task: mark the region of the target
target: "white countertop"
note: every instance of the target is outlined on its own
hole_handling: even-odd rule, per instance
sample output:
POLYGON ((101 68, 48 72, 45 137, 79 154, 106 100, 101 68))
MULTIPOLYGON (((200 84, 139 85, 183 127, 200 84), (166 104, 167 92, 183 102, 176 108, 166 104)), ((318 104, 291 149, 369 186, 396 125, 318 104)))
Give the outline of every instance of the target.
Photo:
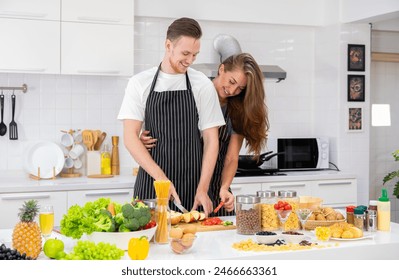
MULTIPOLYGON (((56 177, 56 179, 40 180, 31 179, 27 173, 22 171, 6 172, 0 172, 0 193, 42 192, 47 191, 60 191, 79 190, 102 189, 125 188, 133 187, 136 177, 132 175, 117 175, 112 178, 100 179, 93 179, 83 176, 75 178, 68 178, 56 177)), ((283 172, 285 176, 265 176, 243 177, 235 177, 232 184, 248 183, 286 182, 292 181, 307 180, 340 179, 352 179, 357 177, 355 175, 339 172, 332 170, 324 170, 320 171, 285 172, 283 172)))
MULTIPOLYGON (((374 233, 372 238, 360 240, 346 241, 329 241, 322 245, 331 245, 331 247, 317 248, 312 248, 308 250, 292 251, 262 252, 249 252, 239 251, 231 247, 233 243, 251 238, 255 240, 254 236, 237 234, 235 230, 202 232, 196 233, 198 237, 192 249, 189 253, 180 255, 173 253, 168 244, 162 245, 151 243, 148 260, 166 259, 171 260, 196 260, 201 259, 205 260, 220 259, 259 259, 282 260, 311 260, 315 259, 320 260, 344 260, 377 259, 384 260, 386 259, 399 260, 399 224, 391 223, 391 232, 384 232, 378 231, 374 233)), ((12 230, 10 229, 0 230, 0 243, 3 242, 10 247, 12 230)), ((63 240, 67 252, 72 248, 76 241, 53 232, 53 236, 63 240)), ((317 242, 312 232, 305 233, 311 238, 310 242, 317 242)), ((42 253, 38 259, 48 259, 42 253)), ((126 253, 123 259, 129 259, 126 253)))

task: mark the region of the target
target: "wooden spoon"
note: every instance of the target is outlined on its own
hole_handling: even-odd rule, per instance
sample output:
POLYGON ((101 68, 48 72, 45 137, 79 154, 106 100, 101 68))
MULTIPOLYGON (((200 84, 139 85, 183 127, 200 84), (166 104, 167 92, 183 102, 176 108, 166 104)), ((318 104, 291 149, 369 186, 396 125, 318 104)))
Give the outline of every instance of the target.
POLYGON ((82 132, 83 142, 85 146, 86 146, 88 151, 91 151, 93 146, 93 135, 91 130, 85 130, 82 132))

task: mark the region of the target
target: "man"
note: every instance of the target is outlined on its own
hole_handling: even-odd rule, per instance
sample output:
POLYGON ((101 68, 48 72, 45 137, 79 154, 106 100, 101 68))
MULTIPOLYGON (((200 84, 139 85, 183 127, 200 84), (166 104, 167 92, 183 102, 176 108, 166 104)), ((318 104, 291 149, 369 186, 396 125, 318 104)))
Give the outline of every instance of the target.
POLYGON ((168 28, 165 46, 165 54, 160 66, 142 72, 132 77, 129 81, 118 118, 124 120, 124 143, 129 152, 140 166, 134 189, 134 195, 142 199, 155 198, 155 191, 153 185, 154 180, 171 180, 170 195, 188 209, 197 209, 201 204, 207 217, 213 208, 212 203, 208 195, 208 190, 218 153, 218 127, 225 124, 213 84, 204 74, 188 67, 195 61, 200 49, 200 40, 202 32, 198 22, 189 18, 181 18, 174 21, 168 28), (151 131, 151 136, 157 139, 156 147, 148 151, 138 137, 144 125, 145 130, 151 131))

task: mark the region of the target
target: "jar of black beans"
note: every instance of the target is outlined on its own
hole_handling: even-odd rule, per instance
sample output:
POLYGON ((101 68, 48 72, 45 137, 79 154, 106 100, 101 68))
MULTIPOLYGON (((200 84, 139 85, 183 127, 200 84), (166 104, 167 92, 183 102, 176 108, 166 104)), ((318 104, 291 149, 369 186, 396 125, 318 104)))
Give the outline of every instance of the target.
POLYGON ((261 231, 261 212, 260 197, 253 195, 236 195, 236 216, 237 234, 252 235, 260 231, 261 231))

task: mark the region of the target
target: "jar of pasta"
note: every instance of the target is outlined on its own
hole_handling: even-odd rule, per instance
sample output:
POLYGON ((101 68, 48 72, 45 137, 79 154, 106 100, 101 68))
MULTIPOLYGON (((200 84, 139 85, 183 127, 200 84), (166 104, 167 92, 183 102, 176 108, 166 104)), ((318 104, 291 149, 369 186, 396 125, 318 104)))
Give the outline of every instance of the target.
POLYGON ((261 217, 260 198, 256 196, 252 195, 236 195, 236 219, 237 233, 239 234, 252 235, 256 233, 261 231, 261 217))
POLYGON ((299 230, 300 228, 300 222, 296 212, 299 206, 299 197, 297 197, 297 193, 296 191, 288 190, 280 190, 282 191, 278 191, 278 200, 286 201, 290 204, 292 208, 292 212, 290 214, 288 218, 282 227, 282 231, 286 231, 299 230))
POLYGON ((276 203, 276 199, 275 192, 270 190, 267 190, 263 191, 258 191, 256 196, 260 197, 261 209, 261 223, 262 231, 274 231, 278 230, 280 226, 280 222, 276 212, 274 208, 274 204, 276 203))

